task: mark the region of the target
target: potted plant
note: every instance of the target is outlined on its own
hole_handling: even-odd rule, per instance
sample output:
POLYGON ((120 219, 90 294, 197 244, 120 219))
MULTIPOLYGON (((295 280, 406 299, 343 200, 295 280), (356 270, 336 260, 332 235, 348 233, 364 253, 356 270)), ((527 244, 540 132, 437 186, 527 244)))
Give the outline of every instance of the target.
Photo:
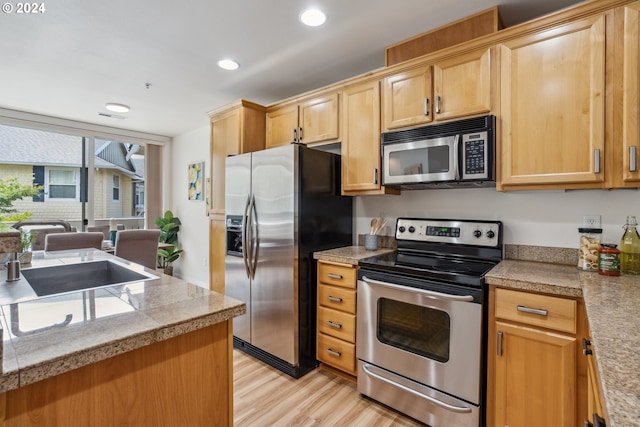
POLYGON ((21 244, 21 251, 18 255, 18 259, 21 264, 27 264, 31 263, 32 259, 32 253, 30 249, 33 242, 35 238, 35 234, 30 231, 26 231, 21 228, 20 230, 21 244))
POLYGON ((179 218, 173 215, 172 210, 166 210, 163 216, 155 218, 154 223, 162 231, 159 240, 160 242, 173 245, 173 247, 158 250, 158 267, 164 269, 165 274, 172 275, 173 271, 173 267, 171 264, 178 259, 183 250, 177 249, 178 243, 178 233, 180 228, 181 222, 179 218))
POLYGON ((159 249, 158 251, 159 267, 163 269, 164 274, 172 276, 173 274, 173 267, 172 263, 178 259, 183 250, 172 247, 164 249, 159 249))

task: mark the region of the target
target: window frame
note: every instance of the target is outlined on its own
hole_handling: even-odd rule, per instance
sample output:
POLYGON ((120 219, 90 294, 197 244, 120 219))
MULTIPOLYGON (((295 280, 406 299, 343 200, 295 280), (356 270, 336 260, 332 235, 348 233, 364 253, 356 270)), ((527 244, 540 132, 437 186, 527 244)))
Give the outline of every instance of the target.
POLYGON ((44 169, 45 170, 44 177, 44 202, 80 202, 80 184, 79 169, 71 167, 45 166, 44 169), (74 175, 75 187, 75 198, 70 198, 50 197, 50 170, 67 171, 72 171, 74 175))
POLYGON ((111 179, 111 201, 116 203, 120 203, 122 198, 121 199, 122 179, 120 175, 121 174, 113 173, 111 179), (115 198, 115 192, 117 189, 117 194, 118 198, 115 198), (117 177, 117 187, 115 181, 117 177))

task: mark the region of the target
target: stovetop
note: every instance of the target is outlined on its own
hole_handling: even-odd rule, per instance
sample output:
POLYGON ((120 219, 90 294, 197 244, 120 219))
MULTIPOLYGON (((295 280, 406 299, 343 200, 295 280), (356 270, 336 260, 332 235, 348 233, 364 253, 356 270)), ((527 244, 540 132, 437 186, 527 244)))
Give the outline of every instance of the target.
POLYGON ((486 273, 499 263, 503 256, 502 239, 502 223, 497 221, 453 220, 433 219, 399 218, 396 224, 396 240, 398 247, 397 251, 359 260, 359 267, 375 270, 433 280, 473 286, 483 286, 486 273))

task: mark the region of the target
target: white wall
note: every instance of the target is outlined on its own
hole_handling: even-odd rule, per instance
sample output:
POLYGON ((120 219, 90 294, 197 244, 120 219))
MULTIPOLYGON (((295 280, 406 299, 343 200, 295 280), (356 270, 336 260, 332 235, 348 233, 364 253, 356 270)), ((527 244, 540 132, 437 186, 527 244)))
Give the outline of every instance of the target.
POLYGON ((634 215, 640 219, 640 193, 636 190, 594 190, 497 192, 493 189, 480 188, 476 189, 413 190, 404 192, 399 196, 367 196, 357 197, 355 207, 357 234, 368 233, 370 218, 384 215, 390 220, 385 234, 392 236, 396 218, 400 216, 463 219, 487 219, 503 221, 504 233, 504 243, 541 246, 578 248, 578 231, 584 214, 596 214, 602 216, 603 242, 618 244, 623 232, 622 227, 628 215, 634 215))
POLYGON ((187 170, 190 163, 205 161, 205 181, 209 176, 210 129, 208 125, 175 137, 169 150, 168 162, 170 180, 166 184, 170 186, 169 195, 169 200, 165 200, 165 206, 181 219, 182 224, 179 234, 180 246, 184 251, 179 260, 174 263, 174 276, 196 285, 209 288, 208 265, 208 241, 209 219, 206 215, 205 201, 190 201, 187 194, 188 184, 187 170))

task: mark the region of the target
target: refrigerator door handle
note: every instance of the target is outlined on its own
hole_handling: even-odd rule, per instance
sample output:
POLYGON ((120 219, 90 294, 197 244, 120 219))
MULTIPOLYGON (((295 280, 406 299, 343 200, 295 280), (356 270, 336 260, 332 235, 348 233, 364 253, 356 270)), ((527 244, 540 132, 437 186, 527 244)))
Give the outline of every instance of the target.
POLYGON ((245 205, 242 221, 242 236, 241 234, 242 254, 243 260, 247 277, 247 278, 251 278, 250 270, 249 255, 248 248, 249 250, 248 239, 248 217, 250 202, 250 196, 248 196, 245 205))
POLYGON ((252 197, 249 215, 251 216, 251 223, 252 231, 250 236, 252 240, 251 245, 251 256, 250 260, 251 266, 251 279, 254 279, 257 268, 259 253, 259 231, 255 198, 254 194, 252 197))

